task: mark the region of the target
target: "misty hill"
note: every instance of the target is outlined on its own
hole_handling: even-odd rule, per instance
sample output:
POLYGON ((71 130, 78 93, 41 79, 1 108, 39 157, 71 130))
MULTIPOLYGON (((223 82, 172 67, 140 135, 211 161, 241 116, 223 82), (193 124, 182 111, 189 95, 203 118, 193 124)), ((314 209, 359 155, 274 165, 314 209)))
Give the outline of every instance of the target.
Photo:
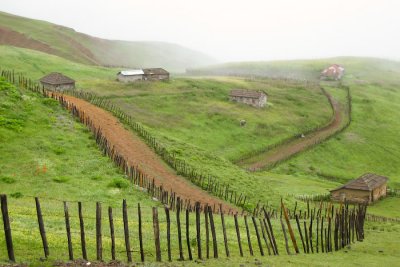
POLYGON ((315 80, 319 79, 321 71, 327 66, 334 63, 343 65, 346 70, 347 76, 356 79, 363 79, 379 81, 381 78, 377 73, 384 71, 387 77, 393 75, 399 75, 400 66, 400 62, 375 58, 349 57, 337 57, 335 58, 304 60, 270 61, 246 62, 236 62, 212 65, 204 67, 190 69, 186 72, 191 75, 235 76, 256 77, 263 77, 302 80, 315 80))
POLYGON ((203 66, 216 63, 214 59, 202 53, 174 44, 162 42, 136 42, 102 39, 77 32, 73 29, 43 21, 31 19, 0 12, 0 44, 32 49, 62 57, 79 63, 108 66, 143 67, 162 67, 174 72, 183 72, 186 68, 203 66))

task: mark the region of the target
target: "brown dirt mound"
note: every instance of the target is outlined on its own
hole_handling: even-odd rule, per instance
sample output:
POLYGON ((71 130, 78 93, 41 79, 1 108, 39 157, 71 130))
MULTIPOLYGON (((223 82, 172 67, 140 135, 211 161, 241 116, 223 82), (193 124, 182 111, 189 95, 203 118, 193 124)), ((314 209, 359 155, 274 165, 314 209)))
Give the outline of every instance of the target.
POLYGON ((214 205, 218 206, 221 202, 224 211, 237 211, 237 208, 215 197, 210 195, 206 192, 192 184, 184 178, 179 176, 156 155, 154 151, 147 146, 144 141, 132 132, 128 130, 110 113, 84 100, 70 96, 64 95, 65 99, 76 106, 79 110, 84 111, 85 115, 89 117, 96 128, 100 127, 103 135, 115 146, 116 151, 127 160, 128 163, 138 167, 150 177, 154 178, 157 186, 162 185, 164 189, 175 192, 181 198, 190 200, 194 202, 198 201, 204 204, 214 205))

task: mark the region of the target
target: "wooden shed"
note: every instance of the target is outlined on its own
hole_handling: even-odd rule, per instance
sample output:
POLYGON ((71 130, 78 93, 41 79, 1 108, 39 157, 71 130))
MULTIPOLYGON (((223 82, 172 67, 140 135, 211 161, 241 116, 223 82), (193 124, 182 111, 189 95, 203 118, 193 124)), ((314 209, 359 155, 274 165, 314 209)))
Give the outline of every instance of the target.
POLYGON ((332 200, 342 202, 346 200, 352 203, 366 203, 368 204, 376 201, 383 197, 385 197, 387 192, 387 184, 388 178, 386 177, 370 173, 367 173, 358 178, 347 183, 335 189, 330 191, 332 200))
POLYGON ((265 106, 267 102, 267 95, 265 92, 259 91, 250 90, 238 89, 234 89, 230 91, 229 97, 231 101, 239 102, 242 103, 256 107, 260 108, 265 106))
POLYGON ((40 79, 40 82, 44 88, 48 90, 61 91, 65 90, 74 89, 75 87, 75 81, 72 79, 62 74, 57 72, 53 72, 45 76, 40 79))

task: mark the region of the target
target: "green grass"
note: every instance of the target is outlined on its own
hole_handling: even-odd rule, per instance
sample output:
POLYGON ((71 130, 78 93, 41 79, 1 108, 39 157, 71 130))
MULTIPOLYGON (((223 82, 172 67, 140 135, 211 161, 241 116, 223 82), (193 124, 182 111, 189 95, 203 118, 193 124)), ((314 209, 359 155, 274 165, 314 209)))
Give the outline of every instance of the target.
POLYGON ((214 59, 200 52, 192 50, 182 46, 170 43, 162 42, 149 42, 141 41, 133 42, 101 39, 77 32, 70 28, 57 25, 48 22, 31 19, 0 12, 0 27, 21 33, 28 39, 25 42, 15 43, 16 37, 13 42, 9 41, 7 44, 30 48, 42 51, 38 46, 33 44, 34 40, 48 46, 46 52, 80 63, 99 65, 114 66, 127 66, 139 68, 148 67, 162 67, 167 69, 172 72, 184 72, 187 67, 198 66, 215 63, 214 59))

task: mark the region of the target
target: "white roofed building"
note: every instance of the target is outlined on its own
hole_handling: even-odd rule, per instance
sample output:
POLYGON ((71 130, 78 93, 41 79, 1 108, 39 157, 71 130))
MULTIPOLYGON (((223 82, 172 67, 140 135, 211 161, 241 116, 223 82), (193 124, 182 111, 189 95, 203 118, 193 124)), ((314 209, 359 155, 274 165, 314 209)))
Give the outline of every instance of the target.
POLYGON ((127 82, 125 83, 132 82, 140 80, 143 80, 144 75, 144 71, 141 69, 136 69, 134 70, 127 70, 121 71, 117 73, 117 80, 121 82, 127 82))

